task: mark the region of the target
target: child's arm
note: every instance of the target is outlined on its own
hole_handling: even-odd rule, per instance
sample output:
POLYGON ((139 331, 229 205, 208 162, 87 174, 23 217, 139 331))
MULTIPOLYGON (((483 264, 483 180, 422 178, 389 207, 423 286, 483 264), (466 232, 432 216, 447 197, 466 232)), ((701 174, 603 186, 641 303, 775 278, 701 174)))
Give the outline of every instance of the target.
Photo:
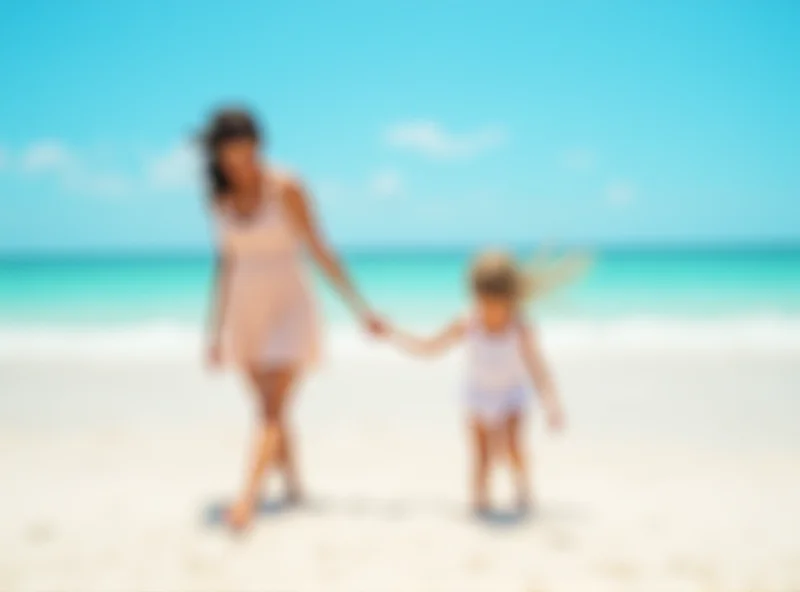
POLYGON ((466 332, 466 322, 463 320, 457 320, 445 328, 438 334, 429 338, 420 338, 392 328, 390 331, 390 339, 400 348, 412 354, 426 356, 432 356, 442 353, 462 340, 466 332))
POLYGON ((534 385, 539 393, 547 416, 548 423, 552 429, 563 429, 565 420, 558 393, 549 368, 545 360, 540 347, 538 336, 534 328, 524 323, 522 328, 521 337, 523 358, 534 385))

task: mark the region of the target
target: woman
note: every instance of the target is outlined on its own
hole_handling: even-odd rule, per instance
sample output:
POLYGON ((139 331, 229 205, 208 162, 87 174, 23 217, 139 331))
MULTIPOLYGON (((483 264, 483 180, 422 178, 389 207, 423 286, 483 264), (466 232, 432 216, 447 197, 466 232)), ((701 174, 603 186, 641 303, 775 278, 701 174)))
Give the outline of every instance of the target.
POLYGON ((318 353, 318 328, 302 255, 304 247, 367 329, 373 333, 380 333, 384 326, 370 310, 354 288, 335 255, 324 242, 318 230, 306 195, 300 183, 259 160, 260 134, 255 120, 245 111, 229 109, 215 113, 203 138, 214 217, 218 227, 219 240, 215 287, 211 308, 209 332, 209 362, 215 366, 225 362, 232 363, 244 372, 257 397, 258 427, 252 446, 252 460, 241 494, 226 514, 230 527, 241 529, 249 524, 258 501, 263 478, 270 465, 279 464, 285 476, 289 502, 298 502, 302 496, 287 418, 293 390, 318 353))

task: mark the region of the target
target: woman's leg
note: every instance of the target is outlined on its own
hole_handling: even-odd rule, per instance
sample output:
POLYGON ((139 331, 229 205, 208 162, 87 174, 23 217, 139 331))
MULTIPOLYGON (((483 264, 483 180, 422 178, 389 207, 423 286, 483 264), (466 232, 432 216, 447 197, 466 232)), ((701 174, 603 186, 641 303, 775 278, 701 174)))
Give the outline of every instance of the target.
POLYGON ((249 373, 250 379, 256 391, 258 415, 256 432, 252 447, 252 459, 240 497, 229 511, 228 520, 231 526, 238 529, 247 526, 257 505, 264 477, 270 466, 277 461, 284 437, 284 417, 286 405, 296 378, 296 370, 289 368, 279 369, 255 369, 249 373))
POLYGON ((528 468, 526 455, 524 449, 523 429, 524 425, 524 415, 520 412, 515 412, 506 419, 504 431, 509 461, 514 475, 518 504, 521 509, 527 508, 531 502, 530 497, 528 468))
POLYGON ((290 391, 287 395, 284 404, 284 411, 282 415, 282 422, 281 437, 277 462, 283 473, 285 484, 287 501, 291 503, 298 503, 302 501, 303 497, 303 491, 297 467, 295 439, 288 411, 294 394, 290 391))
POLYGON ((470 427, 473 450, 473 472, 472 476, 473 480, 472 486, 473 492, 473 506, 476 512, 485 512, 488 508, 488 483, 490 464, 490 433, 488 427, 480 420, 474 417, 471 421, 470 427))

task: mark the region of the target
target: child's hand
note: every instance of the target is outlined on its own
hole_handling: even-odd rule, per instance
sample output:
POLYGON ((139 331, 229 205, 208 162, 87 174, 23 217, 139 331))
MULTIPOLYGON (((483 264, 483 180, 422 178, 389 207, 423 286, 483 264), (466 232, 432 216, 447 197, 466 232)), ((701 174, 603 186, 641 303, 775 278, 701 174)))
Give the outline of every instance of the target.
POLYGON ((546 418, 549 429, 554 432, 561 432, 565 429, 566 423, 565 413, 555 398, 554 396, 547 398, 553 402, 546 406, 546 418))
POLYGON ((396 336, 396 329, 390 322, 385 319, 381 319, 381 324, 380 331, 374 335, 379 339, 386 341, 391 339, 396 336))

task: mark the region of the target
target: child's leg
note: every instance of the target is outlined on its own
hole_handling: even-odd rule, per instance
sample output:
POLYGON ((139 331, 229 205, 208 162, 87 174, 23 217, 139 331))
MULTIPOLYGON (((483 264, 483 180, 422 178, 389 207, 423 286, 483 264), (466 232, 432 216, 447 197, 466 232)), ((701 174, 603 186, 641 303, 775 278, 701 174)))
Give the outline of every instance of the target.
POLYGON ((488 509, 488 484, 490 456, 490 432, 486 425, 477 418, 472 418, 470 427, 473 450, 473 472, 472 476, 473 500, 474 509, 479 512, 488 509))
POLYGON ((527 507, 531 504, 529 485, 529 480, 528 465, 524 447, 524 439, 523 435, 524 423, 524 417, 522 412, 515 412, 508 417, 505 423, 505 437, 509 460, 514 476, 518 503, 521 508, 527 507))

